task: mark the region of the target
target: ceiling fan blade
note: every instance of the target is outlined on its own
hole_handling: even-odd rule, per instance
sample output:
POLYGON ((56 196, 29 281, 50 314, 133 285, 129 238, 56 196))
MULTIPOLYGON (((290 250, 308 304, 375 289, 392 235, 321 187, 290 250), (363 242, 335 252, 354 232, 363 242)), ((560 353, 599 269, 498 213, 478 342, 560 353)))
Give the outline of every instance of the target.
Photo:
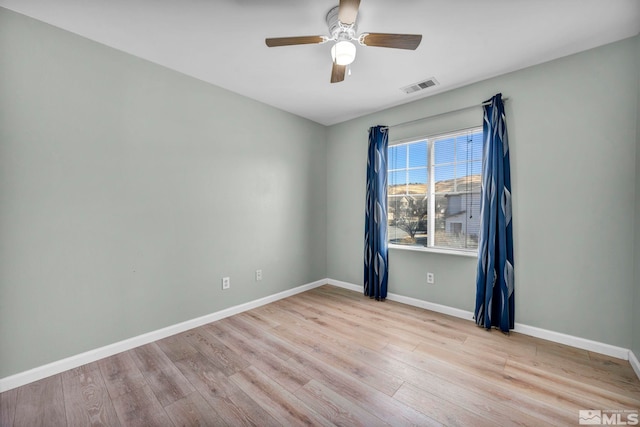
POLYGON ((346 65, 338 65, 338 64, 334 62, 333 64, 331 76, 331 83, 335 83, 343 81, 345 77, 346 65))
POLYGON ((324 42, 326 38, 322 36, 298 36, 296 37, 265 38, 265 42, 268 47, 274 47, 295 45, 310 44, 319 44, 324 42))
POLYGON ((404 34, 373 33, 368 33, 361 36, 362 43, 367 46, 371 46, 393 48, 414 50, 419 46, 422 39, 422 35, 404 34))
POLYGON ((342 23, 346 25, 350 25, 355 23, 357 17, 360 0, 340 0, 338 18, 342 23))

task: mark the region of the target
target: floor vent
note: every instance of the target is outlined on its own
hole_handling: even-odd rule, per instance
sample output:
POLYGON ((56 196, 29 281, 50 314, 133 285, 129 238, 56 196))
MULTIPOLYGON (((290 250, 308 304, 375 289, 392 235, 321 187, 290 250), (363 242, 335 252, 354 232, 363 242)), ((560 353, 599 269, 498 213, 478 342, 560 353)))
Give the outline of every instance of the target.
POLYGON ((400 89, 403 91, 407 94, 409 94, 429 88, 438 85, 437 79, 436 81, 435 78, 429 78, 429 79, 416 83, 410 85, 402 88, 400 89))

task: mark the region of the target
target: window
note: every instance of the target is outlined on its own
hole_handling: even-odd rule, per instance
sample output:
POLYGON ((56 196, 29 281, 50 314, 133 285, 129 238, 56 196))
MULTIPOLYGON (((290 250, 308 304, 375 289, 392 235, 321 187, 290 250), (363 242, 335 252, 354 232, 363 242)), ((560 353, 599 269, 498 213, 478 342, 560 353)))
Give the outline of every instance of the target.
POLYGON ((418 140, 390 145, 388 149, 388 239, 391 244, 470 251, 477 249, 480 226, 480 202, 482 155, 482 127, 418 140))

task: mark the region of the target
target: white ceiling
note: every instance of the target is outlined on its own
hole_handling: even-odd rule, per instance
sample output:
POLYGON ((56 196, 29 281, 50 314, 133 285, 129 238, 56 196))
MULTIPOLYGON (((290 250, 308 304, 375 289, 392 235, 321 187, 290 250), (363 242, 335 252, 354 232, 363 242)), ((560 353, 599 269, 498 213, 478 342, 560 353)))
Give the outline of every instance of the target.
POLYGON ((343 83, 330 84, 330 44, 266 48, 264 37, 308 35, 328 35, 324 16, 339 0, 0 0, 2 6, 104 44, 325 125, 330 125, 488 78, 632 36, 640 33, 640 0, 395 0, 362 0, 358 20, 358 32, 422 33, 422 44, 414 51, 359 46, 351 74, 343 83), (408 96, 399 88, 434 76, 441 85, 408 96))

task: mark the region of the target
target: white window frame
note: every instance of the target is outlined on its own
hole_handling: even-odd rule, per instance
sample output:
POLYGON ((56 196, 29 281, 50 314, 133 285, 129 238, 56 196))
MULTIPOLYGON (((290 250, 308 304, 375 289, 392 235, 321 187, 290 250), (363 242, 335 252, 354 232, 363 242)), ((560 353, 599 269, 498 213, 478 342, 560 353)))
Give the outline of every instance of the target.
POLYGON ((395 244, 389 242, 389 235, 387 235, 387 243, 389 248, 393 249, 434 253, 477 258, 477 249, 449 248, 435 246, 435 205, 436 201, 435 182, 435 140, 443 139, 457 136, 471 132, 482 132, 482 126, 475 126, 468 128, 460 129, 453 131, 434 134, 427 136, 415 137, 391 141, 389 144, 389 148, 396 145, 401 145, 414 143, 423 141, 427 141, 428 162, 427 166, 428 180, 428 200, 429 218, 428 225, 429 229, 428 234, 428 246, 407 245, 395 244))

